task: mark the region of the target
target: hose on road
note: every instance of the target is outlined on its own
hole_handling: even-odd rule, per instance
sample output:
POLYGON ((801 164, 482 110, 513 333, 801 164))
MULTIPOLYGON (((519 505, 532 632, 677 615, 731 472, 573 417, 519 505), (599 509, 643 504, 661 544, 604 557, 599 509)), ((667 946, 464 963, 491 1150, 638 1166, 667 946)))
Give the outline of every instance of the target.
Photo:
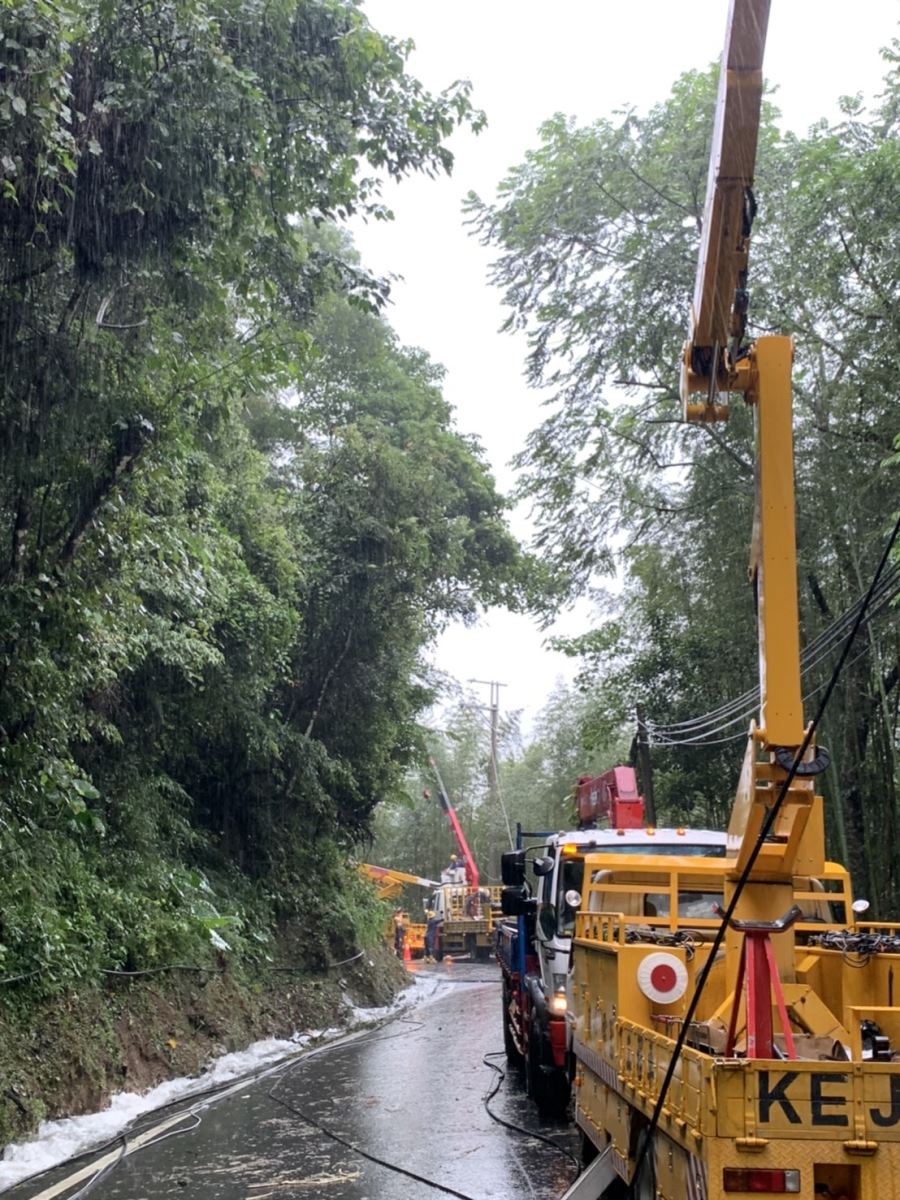
POLYGON ((366 1160, 436 1190, 461 1200, 476 1200, 472 1196, 440 1183, 374 1154, 351 1142, 317 1120, 308 1113, 276 1093, 275 1087, 267 1092, 268 1097, 303 1120, 307 1124, 314 1128, 326 1137, 366 1160))
MULTIPOLYGON (((80 1189, 69 1196, 67 1200, 83 1200, 133 1152, 148 1148, 167 1138, 191 1132, 201 1124, 201 1113, 224 1094, 241 1088, 267 1075, 278 1074, 278 1080, 267 1093, 269 1098, 306 1122, 325 1136, 371 1162, 459 1200, 477 1200, 472 1196, 375 1155, 350 1142, 277 1093, 277 1088, 289 1073, 322 1054, 339 1052, 351 1043, 340 1044, 326 1043, 287 1063, 270 1064, 257 1071, 251 1072, 237 1083, 230 1081, 199 1089, 162 1106, 117 1136, 72 1156, 48 1171, 86 1159, 94 1159, 118 1145, 119 1153, 97 1169, 80 1189), (192 1124, 170 1130, 155 1138, 140 1134, 141 1124, 152 1132, 152 1120, 158 1120, 161 1112, 186 1105, 180 1117, 193 1120, 192 1124)), ((577 1159, 553 1140, 535 1131, 506 1121, 491 1111, 489 1105, 505 1078, 505 1071, 488 1061, 489 1055, 482 1060, 498 1073, 498 1080, 484 1100, 486 1109, 493 1120, 516 1132, 545 1142, 577 1163, 577 1159)), ((402 1017, 398 1019, 407 1027, 399 1031, 365 1039, 368 1041, 383 1041, 406 1036, 424 1026, 423 1021, 402 1017)), ((59 1184, 46 1190, 56 1195, 65 1185, 59 1184)), ((496 982, 492 980, 455 980, 451 982, 496 982)), ((83 1169, 82 1177, 91 1170, 89 1166, 83 1169)))
POLYGON ((574 1166, 576 1175, 581 1172, 581 1164, 576 1156, 554 1139, 537 1131, 514 1123, 502 1118, 492 1111, 490 1103, 498 1092, 506 1076, 506 1071, 491 1059, 505 1056, 505 1051, 497 1051, 485 1054, 482 1060, 484 1064, 498 1074, 492 1086, 483 1099, 484 1106, 491 1119, 502 1126, 512 1131, 545 1143, 570 1160, 574 1166))
MULTIPOLYGON (((267 1093, 269 1098, 303 1120, 326 1137, 366 1160, 459 1200, 475 1200, 473 1196, 431 1179, 389 1160, 377 1156, 345 1138, 307 1112, 278 1094, 277 1088, 293 1070, 306 1064, 316 1053, 309 1055, 292 1063, 280 1073, 279 1079, 267 1093)), ((414 1027, 404 1029, 399 1032, 366 1039, 367 1042, 383 1041, 405 1036, 424 1026, 424 1022, 401 1018, 404 1023, 414 1027)), ((321 1047, 322 1051, 330 1049, 333 1053, 342 1047, 321 1047)))

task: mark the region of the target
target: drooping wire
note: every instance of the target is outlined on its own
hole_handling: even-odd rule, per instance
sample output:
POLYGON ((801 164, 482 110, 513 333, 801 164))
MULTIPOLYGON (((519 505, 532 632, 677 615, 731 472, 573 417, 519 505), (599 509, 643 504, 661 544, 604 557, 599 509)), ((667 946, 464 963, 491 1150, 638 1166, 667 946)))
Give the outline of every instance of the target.
MULTIPOLYGON (((663 726, 646 719, 643 725, 652 744, 661 746, 716 745, 738 740, 746 736, 746 731, 715 738, 734 725, 745 725, 759 708, 759 687, 748 691, 701 716, 663 726)), ((801 656, 801 677, 807 676, 844 641, 866 597, 860 597, 847 611, 808 645, 801 656)), ((885 572, 874 594, 869 598, 864 619, 866 623, 885 609, 900 592, 900 564, 885 572)), ((820 685, 803 698, 807 701, 817 694, 824 685, 820 685)), ((864 650, 854 661, 863 656, 864 650)))
MULTIPOLYGON (((343 1047, 325 1047, 291 1063, 279 1074, 279 1078, 267 1092, 267 1097, 301 1119, 324 1136, 364 1159, 390 1171, 460 1200, 475 1200, 470 1195, 413 1171, 387 1159, 374 1154, 344 1137, 280 1094, 278 1089, 289 1073, 308 1064, 318 1053, 328 1052, 333 1053, 346 1048, 349 1043, 343 1047)), ((400 1032, 366 1040, 372 1042, 407 1036, 411 1030, 405 1029, 400 1032)), ((409 1021, 421 1029, 423 1022, 409 1021)))
POLYGON ((889 557, 900 531, 900 514, 898 516, 868 590, 859 607, 850 633, 845 641, 839 658, 833 669, 824 694, 813 719, 810 723, 772 806, 767 809, 756 840, 736 884, 712 943, 707 958, 700 971, 666 1070, 654 1108, 637 1156, 629 1190, 630 1196, 635 1197, 642 1167, 648 1156, 672 1080, 703 992, 743 891, 749 880, 758 857, 777 820, 787 794, 819 725, 848 658, 856 636, 864 621, 870 602, 877 589, 889 557))
MULTIPOLYGON (((706 736, 694 738, 680 739, 654 739, 654 744, 664 748, 690 746, 701 746, 705 747, 725 744, 740 740, 746 740, 748 735, 745 727, 741 731, 718 739, 712 739, 706 736)), ((827 680, 803 695, 803 702, 807 703, 820 693, 827 685, 827 680)), ((857 653, 847 665, 852 666, 870 653, 867 647, 857 653)), ((752 709, 743 720, 748 720, 754 714, 752 709)))
MULTIPOLYGON (((658 725, 647 721, 648 732, 663 735, 674 735, 717 725, 735 713, 751 715, 759 704, 759 687, 749 690, 703 715, 667 725, 658 725)), ((801 657, 801 673, 805 675, 822 661, 824 657, 842 641, 846 631, 850 628, 862 602, 861 596, 854 604, 806 647, 801 657)), ((878 591, 868 606, 868 620, 884 609, 900 591, 900 563, 887 572, 880 583, 878 591)))

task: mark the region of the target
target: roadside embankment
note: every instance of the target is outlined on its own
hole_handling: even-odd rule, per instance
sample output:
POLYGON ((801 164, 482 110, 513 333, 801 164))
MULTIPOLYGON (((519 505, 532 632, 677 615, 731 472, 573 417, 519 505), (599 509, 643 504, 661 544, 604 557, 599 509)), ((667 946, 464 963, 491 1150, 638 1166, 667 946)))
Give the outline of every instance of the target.
POLYGON ((380 944, 319 974, 266 967, 253 976, 229 969, 170 970, 135 977, 107 976, 105 981, 31 1004, 10 994, 0 1006, 0 1147, 31 1135, 42 1121, 101 1110, 115 1092, 142 1092, 166 1080, 196 1074, 216 1058, 267 1037, 286 1038, 296 1033, 349 1023, 355 1009, 384 1006, 407 984, 408 976, 386 946, 380 944))

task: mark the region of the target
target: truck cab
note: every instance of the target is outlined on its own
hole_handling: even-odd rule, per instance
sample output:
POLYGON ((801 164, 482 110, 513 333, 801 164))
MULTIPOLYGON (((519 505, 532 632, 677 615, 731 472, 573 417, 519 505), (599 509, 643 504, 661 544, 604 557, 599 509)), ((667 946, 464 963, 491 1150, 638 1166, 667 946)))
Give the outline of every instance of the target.
POLYGON ((572 1010, 570 980, 572 938, 584 888, 584 867, 586 855, 625 856, 652 854, 717 858, 725 856, 727 839, 725 832, 659 828, 594 828, 543 834, 518 831, 519 849, 504 856, 502 905, 505 916, 496 933, 496 951, 503 975, 504 1041, 509 1062, 525 1067, 527 1088, 542 1112, 560 1114, 568 1103, 572 1075, 570 1014, 572 1010))
POLYGON ((543 854, 534 861, 536 881, 534 894, 536 922, 535 934, 542 985, 547 994, 567 991, 572 937, 575 929, 575 920, 583 892, 585 855, 592 854, 725 857, 727 837, 724 832, 678 828, 646 829, 606 829, 558 833, 549 837, 543 846, 543 854))

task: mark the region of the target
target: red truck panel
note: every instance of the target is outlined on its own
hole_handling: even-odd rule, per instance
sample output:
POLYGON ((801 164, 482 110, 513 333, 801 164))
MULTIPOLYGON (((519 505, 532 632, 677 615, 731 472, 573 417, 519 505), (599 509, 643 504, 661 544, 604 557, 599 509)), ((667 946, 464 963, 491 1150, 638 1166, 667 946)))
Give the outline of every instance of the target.
POLYGON ((618 766, 596 777, 579 776, 576 789, 576 808, 579 825, 589 827, 608 817, 610 827, 620 829, 642 829, 645 823, 644 801, 639 792, 635 772, 632 767, 618 766))

